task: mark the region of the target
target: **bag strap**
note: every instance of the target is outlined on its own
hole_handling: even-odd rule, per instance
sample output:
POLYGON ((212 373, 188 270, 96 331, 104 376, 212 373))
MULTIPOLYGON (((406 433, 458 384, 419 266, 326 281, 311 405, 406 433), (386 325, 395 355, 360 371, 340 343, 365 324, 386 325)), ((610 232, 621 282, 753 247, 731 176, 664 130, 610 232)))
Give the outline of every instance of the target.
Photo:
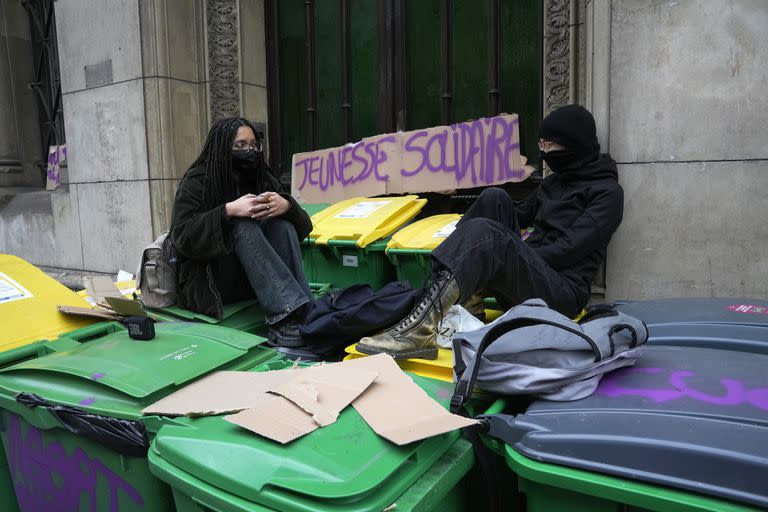
MULTIPOLYGON (((474 360, 470 362, 470 366, 463 369, 461 373, 457 368, 457 375, 460 373, 450 404, 452 414, 459 414, 469 400, 479 371, 481 356, 490 344, 509 332, 516 329, 538 325, 548 325, 562 329, 580 337, 589 345, 594 355, 594 361, 599 362, 602 358, 602 354, 596 342, 583 332, 558 322, 534 317, 527 317, 521 316, 498 323, 489 329, 483 336, 477 350, 474 360)), ((454 353, 457 365, 466 366, 461 356, 461 349, 457 351, 455 346, 454 353)))

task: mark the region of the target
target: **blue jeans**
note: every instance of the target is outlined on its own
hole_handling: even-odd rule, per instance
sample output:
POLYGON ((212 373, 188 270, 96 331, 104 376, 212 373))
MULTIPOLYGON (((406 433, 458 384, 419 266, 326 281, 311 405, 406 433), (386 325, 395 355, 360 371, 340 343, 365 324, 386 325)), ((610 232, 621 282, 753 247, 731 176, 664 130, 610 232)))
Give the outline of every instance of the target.
POLYGON ((267 323, 271 325, 279 322, 298 309, 312 300, 312 294, 303 270, 298 237, 294 226, 287 220, 278 218, 269 220, 235 219, 233 228, 234 252, 217 261, 214 275, 224 303, 230 303, 255 297, 264 311, 267 323))

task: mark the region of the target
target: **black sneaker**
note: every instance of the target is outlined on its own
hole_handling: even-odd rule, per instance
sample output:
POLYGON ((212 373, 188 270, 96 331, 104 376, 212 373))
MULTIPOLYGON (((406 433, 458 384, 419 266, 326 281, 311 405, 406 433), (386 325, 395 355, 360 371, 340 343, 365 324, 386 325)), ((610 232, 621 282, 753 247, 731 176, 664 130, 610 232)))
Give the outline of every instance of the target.
POLYGON ((299 330, 299 323, 291 321, 285 321, 268 327, 267 338, 272 345, 280 347, 287 347, 291 348, 304 346, 299 330))

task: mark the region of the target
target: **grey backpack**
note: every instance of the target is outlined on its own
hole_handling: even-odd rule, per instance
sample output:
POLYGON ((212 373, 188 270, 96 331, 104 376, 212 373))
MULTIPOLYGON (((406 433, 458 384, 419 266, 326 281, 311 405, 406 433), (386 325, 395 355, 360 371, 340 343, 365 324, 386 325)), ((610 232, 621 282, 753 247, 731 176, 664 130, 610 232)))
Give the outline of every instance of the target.
POLYGON ((606 306, 592 308, 580 324, 551 309, 540 299, 531 299, 511 309, 495 321, 478 330, 456 334, 453 340, 455 393, 451 402, 452 412, 459 412, 469 399, 475 384, 482 390, 503 395, 529 395, 557 401, 574 400, 588 396, 594 392, 603 374, 620 367, 633 365, 642 352, 642 345, 648 340, 647 328, 642 321, 606 306))
POLYGON ((145 306, 151 308, 158 308, 170 306, 176 304, 176 282, 175 259, 169 234, 166 230, 155 241, 143 250, 136 276, 136 287, 140 294, 137 298, 145 306))

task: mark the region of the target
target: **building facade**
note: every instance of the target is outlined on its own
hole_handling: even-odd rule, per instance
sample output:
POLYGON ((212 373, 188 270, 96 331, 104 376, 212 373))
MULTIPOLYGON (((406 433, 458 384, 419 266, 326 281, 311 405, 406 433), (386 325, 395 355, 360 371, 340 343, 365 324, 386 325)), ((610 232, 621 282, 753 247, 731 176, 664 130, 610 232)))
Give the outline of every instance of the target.
POLYGON ((768 79, 768 55, 763 35, 768 22, 768 4, 760 0, 736 0, 725 3, 702 0, 532 0, 528 1, 406 0, 104 0, 39 0, 40 30, 36 30, 26 1, 0 0, 0 249, 64 274, 134 270, 141 248, 169 226, 172 197, 184 171, 197 154, 212 120, 237 114, 263 124, 273 167, 285 181, 292 152, 336 145, 375 133, 448 123, 510 110, 521 114, 523 152, 535 158, 535 135, 539 119, 555 107, 578 101, 594 111, 602 147, 616 158, 625 195, 625 220, 613 240, 598 292, 611 299, 717 295, 768 296, 768 208, 760 194, 768 184, 768 152, 765 148, 768 102, 761 90, 768 79), (67 144, 67 160, 58 189, 44 191, 44 149, 52 142, 67 144), (49 75, 40 72, 40 62, 58 62, 60 105, 49 75), (46 26, 55 26, 56 52, 38 42, 46 26), (45 24, 45 3, 55 9, 50 25, 45 24))

